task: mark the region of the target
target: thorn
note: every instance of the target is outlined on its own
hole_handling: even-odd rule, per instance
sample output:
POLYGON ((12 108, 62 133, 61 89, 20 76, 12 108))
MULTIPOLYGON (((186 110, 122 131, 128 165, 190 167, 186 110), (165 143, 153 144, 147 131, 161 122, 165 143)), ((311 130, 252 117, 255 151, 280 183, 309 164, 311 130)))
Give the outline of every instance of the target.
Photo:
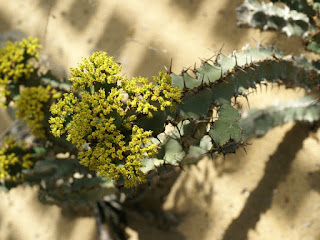
POLYGON ((159 139, 157 135, 156 138, 160 143, 162 143, 160 139, 159 139))
POLYGON ((219 54, 221 54, 223 48, 225 44, 226 43, 223 43, 219 51, 219 54))
POLYGON ((179 163, 179 167, 182 171, 186 171, 185 170, 179 163))
POLYGON ((221 54, 219 52, 216 56, 215 60, 213 61, 213 65, 214 65, 218 63, 218 60, 221 54))
POLYGON ((181 76, 183 76, 184 90, 187 90, 188 88, 187 89, 185 80, 184 75, 181 76))
POLYGON ((186 74, 189 69, 190 71, 190 67, 189 67, 187 68, 184 70, 183 69, 183 74, 185 72, 186 74))
POLYGON ((200 59, 202 63, 203 64, 208 62, 212 60, 212 58, 213 58, 217 55, 213 55, 213 56, 207 59, 200 59))
POLYGON ((213 152, 211 150, 209 153, 211 156, 211 160, 214 162, 213 152))
POLYGON ((242 147, 246 154, 248 154, 246 150, 245 146, 242 145, 242 147))
POLYGON ((172 71, 173 57, 172 59, 171 57, 170 64, 170 65, 168 73, 171 74, 172 72, 172 71))
POLYGON ((222 82, 230 84, 229 83, 227 80, 222 78, 222 79, 219 80, 222 82))
POLYGON ((259 81, 260 93, 262 93, 262 87, 260 82, 259 81))
POLYGON ((252 65, 253 64, 252 57, 252 55, 250 55, 250 60, 252 65))
POLYGON ((206 48, 209 50, 213 52, 215 51, 210 48, 206 48))
POLYGON ((258 43, 258 41, 254 39, 255 38, 251 36, 251 38, 257 45, 258 43))
POLYGON ((207 61, 211 61, 212 63, 212 59, 217 55, 214 55, 208 59, 207 60, 207 61))
POLYGON ((235 63, 235 68, 238 67, 237 59, 236 54, 236 52, 234 50, 235 63))
POLYGON ((272 54, 272 58, 273 57, 275 61, 279 62, 279 60, 276 56, 275 54, 275 50, 273 50, 272 54))
POLYGON ((249 101, 247 95, 244 95, 244 97, 245 97, 247 101, 248 107, 250 110, 250 106, 249 101))
POLYGON ((256 67, 259 66, 257 63, 253 62, 252 61, 252 65, 256 67))
MULTIPOLYGON (((182 137, 180 130, 178 126, 176 126, 177 129, 180 136, 180 140, 182 137)), ((183 119, 183 121, 184 121, 184 120, 183 119)))
POLYGON ((257 86, 255 82, 251 82, 254 84, 251 86, 252 89, 253 87, 256 92, 257 90, 257 86))
POLYGON ((167 166, 166 161, 167 160, 163 159, 164 163, 163 161, 162 167, 163 165, 165 169, 167 166))
POLYGON ((198 93, 197 88, 193 88, 188 90, 190 90, 190 91, 196 94, 198 93))
POLYGON ((198 57, 198 58, 201 62, 203 65, 205 62, 206 61, 202 58, 198 57))
POLYGON ((239 67, 240 71, 244 72, 245 74, 246 72, 246 71, 240 67, 240 69, 239 67))
MULTIPOLYGON (((201 86, 203 89, 204 86, 204 82, 205 74, 203 74, 201 82, 201 86)), ((209 82, 210 84, 210 80, 208 78, 209 82)))

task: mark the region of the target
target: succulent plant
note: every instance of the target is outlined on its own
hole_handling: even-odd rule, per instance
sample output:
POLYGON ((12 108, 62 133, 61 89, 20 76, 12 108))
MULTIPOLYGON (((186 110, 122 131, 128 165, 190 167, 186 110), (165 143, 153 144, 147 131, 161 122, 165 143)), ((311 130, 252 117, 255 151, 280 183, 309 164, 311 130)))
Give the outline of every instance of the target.
MULTIPOLYGON (((114 199, 114 195, 124 194, 128 195, 145 183, 150 183, 155 175, 163 175, 179 166, 182 170, 184 165, 195 164, 205 155, 213 157, 223 154, 234 153, 240 147, 244 147, 250 137, 261 136, 274 127, 294 121, 318 122, 320 117, 319 101, 309 96, 287 103, 283 103, 260 110, 252 109, 246 113, 241 111, 236 100, 241 97, 248 99, 248 95, 257 89, 258 85, 283 85, 289 88, 304 88, 308 92, 319 91, 320 81, 320 66, 318 61, 309 61, 303 56, 284 55, 274 46, 265 47, 259 44, 254 48, 246 46, 239 53, 235 51, 228 57, 220 53, 215 58, 203 61, 201 66, 185 70, 178 74, 160 71, 151 81, 143 77, 134 77, 130 79, 120 74, 121 66, 104 52, 95 52, 72 70, 72 76, 69 80, 61 81, 50 72, 44 73, 38 71, 39 46, 37 39, 29 38, 15 43, 8 42, 4 48, 0 49, 0 86, 1 96, 5 98, 4 105, 8 106, 8 111, 14 111, 13 117, 25 123, 30 130, 28 142, 26 135, 20 137, 14 126, 0 149, 0 187, 6 191, 23 183, 40 186, 39 195, 42 202, 72 207, 88 207, 92 210, 101 209, 105 204, 104 199, 114 199)), ((262 3, 255 0, 247 0, 238 9, 239 25, 258 27, 264 30, 271 29, 283 31, 288 35, 300 35, 310 49, 318 53, 317 31, 319 6, 313 1, 282 1, 288 5, 282 9, 272 3, 262 3)))

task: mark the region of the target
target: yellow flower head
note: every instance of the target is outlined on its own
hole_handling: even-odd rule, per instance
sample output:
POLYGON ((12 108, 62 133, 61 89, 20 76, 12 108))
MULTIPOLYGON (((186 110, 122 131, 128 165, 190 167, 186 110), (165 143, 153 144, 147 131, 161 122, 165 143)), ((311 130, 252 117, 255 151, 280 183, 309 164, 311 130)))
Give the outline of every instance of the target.
POLYGON ((122 78, 116 75, 121 71, 121 67, 116 63, 114 61, 112 57, 108 57, 106 52, 95 52, 87 59, 82 59, 83 63, 79 63, 78 68, 71 68, 72 74, 73 77, 69 79, 72 83, 75 90, 81 89, 85 89, 86 87, 90 87, 98 83, 104 84, 105 83, 112 84, 116 84, 118 80, 122 78))
POLYGON ((27 122, 28 127, 32 128, 32 131, 34 135, 40 138, 45 138, 45 133, 43 123, 44 125, 45 114, 45 110, 52 95, 56 94, 56 91, 49 86, 45 88, 41 86, 35 87, 27 87, 23 89, 15 103, 14 107, 16 108, 16 117, 21 119, 27 122))
POLYGON ((19 42, 7 42, 4 48, 0 49, 0 97, 6 96, 10 96, 9 85, 16 84, 21 80, 29 79, 31 75, 34 71, 34 65, 31 60, 39 60, 39 50, 41 47, 38 43, 38 39, 29 37, 28 39, 24 39, 19 42))
POLYGON ((83 63, 79 64, 78 68, 72 70, 72 89, 79 91, 75 93, 68 93, 49 109, 54 116, 50 118, 51 129, 53 134, 58 137, 65 133, 67 139, 76 145, 79 151, 79 159, 81 164, 92 170, 97 171, 99 176, 106 176, 114 180, 123 178, 125 187, 131 187, 146 181, 144 173, 140 170, 143 166, 141 159, 157 154, 157 144, 151 144, 152 131, 147 131, 139 127, 137 122, 140 118, 147 117, 152 118, 155 111, 164 111, 167 107, 171 107, 180 101, 181 89, 171 87, 171 79, 169 75, 160 72, 159 76, 154 78, 157 84, 149 83, 148 79, 140 77, 130 79, 117 75, 122 68, 104 52, 95 52, 87 59, 83 59, 83 63))
POLYGON ((26 149, 25 144, 19 144, 12 138, 6 137, 3 145, 0 149, 0 179, 8 181, 13 181, 22 180, 23 178, 22 169, 30 169, 34 164, 29 153, 28 154, 26 149))

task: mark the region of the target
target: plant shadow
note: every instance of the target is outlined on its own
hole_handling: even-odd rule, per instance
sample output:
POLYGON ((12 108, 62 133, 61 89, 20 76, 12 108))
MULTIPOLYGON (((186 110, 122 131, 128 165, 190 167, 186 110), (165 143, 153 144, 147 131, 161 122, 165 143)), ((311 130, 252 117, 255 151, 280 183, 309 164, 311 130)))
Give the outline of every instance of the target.
POLYGON ((131 24, 122 17, 118 13, 114 12, 112 16, 110 18, 103 31, 102 30, 103 33, 97 43, 96 42, 95 50, 98 50, 107 51, 110 56, 118 57, 119 56, 121 52, 123 47, 128 39, 132 35, 131 28, 131 24))
POLYGON ((128 222, 128 226, 138 232, 140 240, 152 239, 153 236, 157 236, 157 239, 172 239, 183 240, 185 239, 182 234, 176 231, 175 228, 178 222, 174 215, 172 213, 163 210, 163 205, 173 185, 180 174, 180 169, 174 169, 168 173, 154 177, 149 185, 145 184, 138 187, 135 193, 125 201, 124 206, 128 222))
POLYGON ((133 72, 135 77, 136 76, 142 76, 147 77, 150 79, 154 76, 158 75, 159 70, 164 70, 164 66, 169 66, 170 62, 170 59, 169 59, 163 54, 157 50, 151 49, 146 49, 144 55, 141 56, 138 65, 133 72))
MULTIPOLYGON (((229 49, 232 47, 231 51, 236 48, 243 47, 238 45, 240 44, 242 38, 245 38, 248 34, 249 29, 247 28, 240 28, 236 26, 237 18, 235 13, 235 9, 242 4, 243 0, 226 0, 225 3, 224 8, 218 12, 218 16, 213 25, 212 26, 212 31, 210 31, 214 34, 219 33, 218 37, 222 40, 218 42, 221 45, 227 38, 228 46, 225 47, 229 49), (224 26, 228 26, 229 27, 224 27, 224 26)), ((220 48, 220 46, 215 47, 220 48)))
POLYGON ((247 235, 250 229, 254 229, 260 218, 261 214, 265 212, 271 207, 273 192, 277 187, 285 178, 289 172, 292 161, 294 160, 297 153, 303 146, 303 142, 308 136, 310 126, 298 123, 291 129, 287 132, 283 140, 278 147, 274 154, 270 156, 269 160, 266 165, 264 174, 257 186, 251 193, 238 217, 231 222, 224 234, 223 240, 236 239, 243 240, 247 239, 247 235))
POLYGON ((177 8, 182 12, 183 12, 185 16, 189 19, 195 17, 197 13, 201 7, 202 2, 204 2, 204 0, 171 0, 169 5, 173 5, 176 9, 177 8))
POLYGON ((82 31, 87 27, 90 22, 90 18, 91 20, 95 15, 98 9, 98 4, 94 4, 87 0, 74 0, 72 4, 67 12, 64 11, 60 14, 65 18, 66 18, 69 23, 76 29, 81 32, 82 31), (78 17, 80 14, 81 18, 78 17))

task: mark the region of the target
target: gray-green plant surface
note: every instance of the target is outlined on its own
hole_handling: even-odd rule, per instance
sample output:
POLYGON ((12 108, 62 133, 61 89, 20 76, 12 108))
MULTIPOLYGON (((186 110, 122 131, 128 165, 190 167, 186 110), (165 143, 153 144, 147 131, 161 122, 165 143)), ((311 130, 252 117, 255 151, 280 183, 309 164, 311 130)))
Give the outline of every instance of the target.
MULTIPOLYGON (((150 158, 141 159, 144 165, 142 171, 146 174, 149 184, 155 175, 163 175, 178 167, 182 168, 186 165, 195 164, 206 155, 213 157, 223 154, 233 153, 240 147, 245 147, 247 140, 251 137, 264 135, 268 130, 288 122, 298 121, 315 122, 320 119, 320 109, 318 100, 309 96, 287 103, 282 103, 259 110, 253 109, 243 113, 237 104, 237 99, 242 97, 248 99, 248 95, 256 90, 259 85, 283 85, 289 88, 304 88, 306 92, 319 91, 320 78, 319 61, 309 61, 303 56, 284 55, 274 46, 266 46, 259 45, 254 48, 246 45, 240 53, 234 51, 229 57, 219 53, 214 58, 203 61, 201 66, 184 70, 179 74, 174 73, 169 70, 173 87, 180 87, 182 91, 181 103, 176 107, 175 111, 168 111, 156 112, 152 119, 142 118, 137 123, 142 128, 153 131, 152 142, 159 144, 158 154, 150 158)), ((113 182, 102 177, 98 177, 96 173, 79 164, 75 156, 77 151, 74 145, 62 138, 58 138, 48 135, 45 140, 32 138, 30 150, 37 162, 33 168, 23 170, 24 177, 22 181, 0 180, 0 187, 7 191, 16 186, 23 183, 40 186, 39 196, 42 202, 64 206, 94 207, 103 205, 103 199, 113 199, 120 194, 119 189, 126 194, 132 193, 135 189, 123 189, 123 179, 113 182)), ((254 0, 247 0, 237 9, 239 16, 239 25, 246 25, 260 28, 264 30, 273 29, 282 31, 289 35, 298 35, 305 39, 308 49, 319 52, 317 39, 319 4, 315 1, 281 1, 288 6, 281 8, 271 3, 264 3, 254 0)), ((51 87, 64 93, 70 91, 70 84, 66 81, 61 81, 49 72, 36 78, 31 85, 38 84, 51 87)), ((13 84, 10 88, 11 99, 19 98, 20 87, 13 84)), ((28 135, 19 136, 16 125, 9 132, 19 140, 24 140, 28 135)), ((49 119, 51 112, 45 111, 45 119, 49 119)), ((49 124, 45 123, 46 132, 50 132, 49 124)))
MULTIPOLYGON (((290 121, 306 121, 311 122, 319 120, 319 104, 315 99, 304 98, 294 102, 271 107, 264 110, 252 110, 246 118, 241 118, 240 110, 235 107, 236 98, 242 97, 247 98, 249 93, 256 90, 258 85, 282 84, 289 88, 301 87, 309 91, 318 89, 319 79, 319 71, 314 63, 308 61, 303 57, 285 56, 274 46, 266 47, 259 45, 256 49, 246 45, 241 53, 234 52, 229 57, 219 53, 215 59, 204 61, 201 67, 182 71, 181 74, 170 73, 172 80, 172 85, 180 87, 183 91, 182 100, 174 112, 161 112, 162 116, 139 123, 147 129, 155 131, 164 127, 165 131, 152 138, 153 143, 160 143, 160 149, 158 154, 152 158, 141 159, 146 167, 142 169, 150 181, 155 174, 169 171, 174 166, 182 166, 186 164, 194 164, 206 154, 213 156, 235 152, 237 148, 245 146, 245 142, 249 137, 264 134, 267 130, 290 121)), ((23 181, 32 184, 41 184, 41 199, 47 202, 69 204, 94 202, 106 194, 115 192, 114 186, 111 182, 107 182, 79 164, 76 159, 68 158, 56 158, 55 153, 75 152, 74 146, 63 139, 53 138, 48 138, 55 144, 46 149, 46 145, 34 146, 34 152, 38 152, 42 159, 31 169, 23 171, 26 177, 23 181)), ((48 74, 39 79, 60 89, 67 89, 67 83, 61 83, 48 74)), ((2 181, 2 186, 9 189, 17 184, 9 181, 2 181)), ((118 181, 115 185, 120 187, 122 183, 118 181)))
POLYGON ((299 0, 287 1, 273 0, 267 4, 265 1, 253 0, 245 0, 243 4, 236 9, 238 14, 238 20, 237 24, 240 26, 244 26, 258 28, 262 30, 275 30, 283 32, 289 37, 293 35, 301 36, 305 44, 307 49, 316 53, 320 53, 319 18, 319 10, 320 2, 312 0, 299 0), (278 2, 284 4, 281 6, 273 4, 278 2))

